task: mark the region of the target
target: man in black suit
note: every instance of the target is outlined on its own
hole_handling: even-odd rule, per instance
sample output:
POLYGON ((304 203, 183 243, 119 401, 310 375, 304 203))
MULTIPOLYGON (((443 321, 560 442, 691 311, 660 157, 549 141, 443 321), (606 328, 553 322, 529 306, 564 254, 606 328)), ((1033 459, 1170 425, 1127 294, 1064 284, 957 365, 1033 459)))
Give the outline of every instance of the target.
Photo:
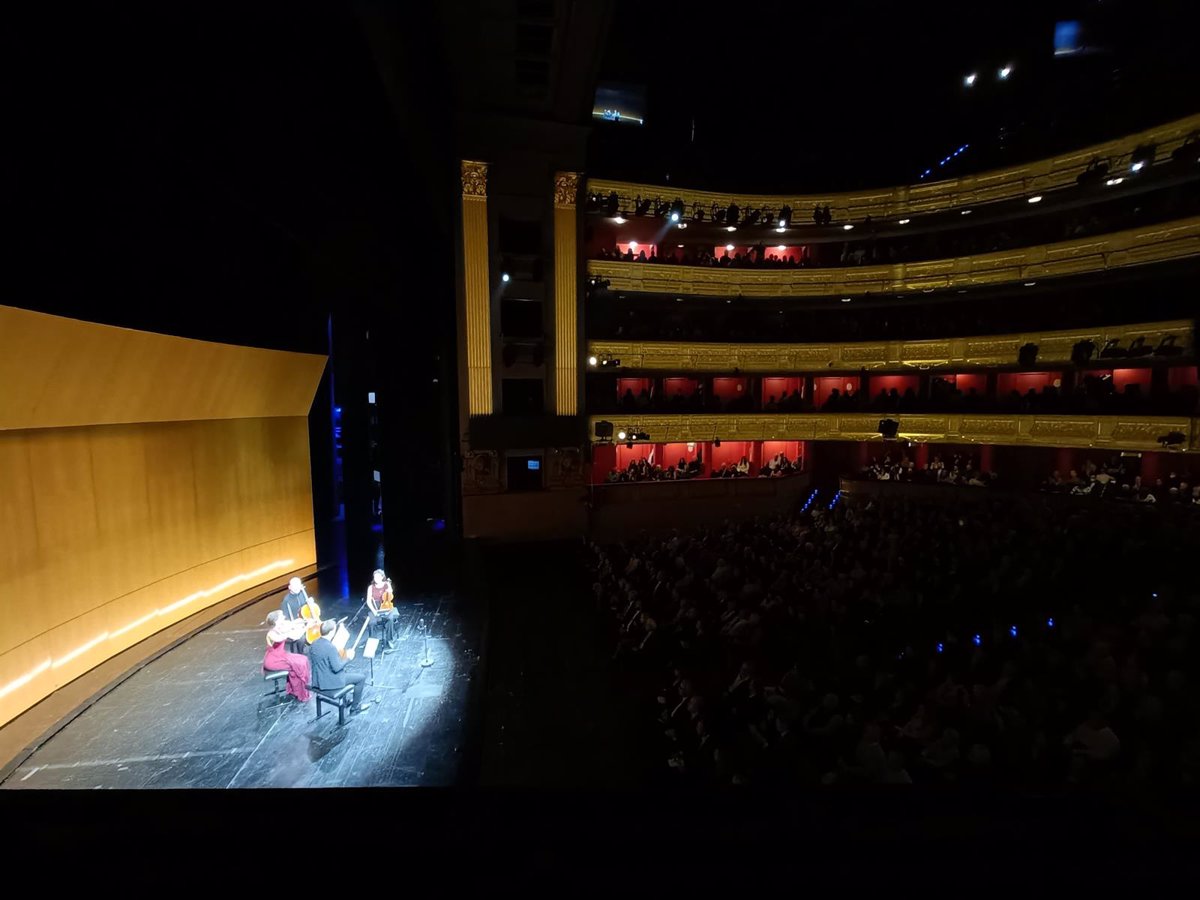
POLYGON ((345 659, 333 645, 330 639, 336 629, 336 622, 327 620, 321 624, 321 637, 313 643, 310 649, 310 660, 312 683, 315 688, 324 691, 334 691, 347 685, 353 685, 351 712, 360 713, 364 711, 363 698, 363 687, 366 677, 364 673, 353 673, 345 671, 348 661, 354 657, 353 649, 347 650, 345 659))

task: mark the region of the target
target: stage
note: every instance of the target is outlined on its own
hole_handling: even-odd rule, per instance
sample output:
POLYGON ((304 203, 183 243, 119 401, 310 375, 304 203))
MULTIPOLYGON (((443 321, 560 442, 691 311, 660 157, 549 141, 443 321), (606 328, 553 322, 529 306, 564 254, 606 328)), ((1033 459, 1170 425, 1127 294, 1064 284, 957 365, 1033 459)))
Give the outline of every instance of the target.
MULTIPOLYGON (((400 614, 396 651, 384 653, 382 645, 366 687, 367 709, 339 728, 337 710, 327 706, 318 721, 315 698, 302 705, 264 681, 261 669, 267 612, 279 606, 280 593, 227 616, 167 651, 99 698, 23 761, 1 785, 4 789, 128 789, 440 786, 456 784, 470 722, 467 711, 479 652, 479 636, 463 624, 453 595, 419 597, 396 603, 400 614), (420 622, 427 626, 430 665, 422 667, 426 640, 420 622)), ((361 602, 322 605, 325 619, 354 616, 361 602)), ((370 662, 360 657, 349 668, 370 674, 370 662)), ((356 636, 364 616, 360 612, 350 631, 356 636)))

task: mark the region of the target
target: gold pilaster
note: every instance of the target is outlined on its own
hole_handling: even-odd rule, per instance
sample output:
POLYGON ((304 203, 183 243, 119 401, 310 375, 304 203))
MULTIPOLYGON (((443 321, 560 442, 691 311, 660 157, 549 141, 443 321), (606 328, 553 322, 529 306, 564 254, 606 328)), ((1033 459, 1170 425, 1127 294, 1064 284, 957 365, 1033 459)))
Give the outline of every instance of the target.
POLYGON ((487 163, 463 160, 461 164, 462 190, 462 211, 465 311, 465 338, 467 357, 468 415, 487 415, 493 412, 491 345, 491 297, 487 202, 487 163))
POLYGON ((580 174, 571 172, 559 172, 555 174, 554 197, 554 244, 555 360, 555 414, 562 416, 572 416, 578 414, 578 338, 577 199, 580 174))

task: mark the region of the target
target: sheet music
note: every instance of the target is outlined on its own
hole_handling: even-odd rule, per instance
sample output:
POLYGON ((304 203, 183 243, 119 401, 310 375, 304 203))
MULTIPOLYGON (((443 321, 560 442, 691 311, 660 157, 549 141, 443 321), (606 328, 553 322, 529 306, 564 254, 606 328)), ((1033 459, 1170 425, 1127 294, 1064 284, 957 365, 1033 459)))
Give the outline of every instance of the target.
POLYGON ((379 639, 372 637, 367 640, 362 654, 364 658, 374 658, 379 644, 379 639))
POLYGON ((340 651, 345 649, 350 637, 349 633, 345 626, 339 623, 334 636, 331 641, 335 648, 340 651))

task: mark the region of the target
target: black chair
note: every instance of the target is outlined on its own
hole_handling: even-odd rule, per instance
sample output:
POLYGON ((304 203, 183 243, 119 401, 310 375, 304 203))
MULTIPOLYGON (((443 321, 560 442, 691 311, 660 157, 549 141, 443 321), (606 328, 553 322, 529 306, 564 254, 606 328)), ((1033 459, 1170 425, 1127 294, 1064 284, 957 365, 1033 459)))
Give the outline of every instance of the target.
POLYGON ((340 688, 329 690, 323 690, 313 686, 309 687, 316 698, 317 712, 318 721, 323 715, 322 704, 334 705, 338 710, 338 722, 339 728, 345 724, 345 713, 350 704, 354 685, 350 683, 340 688))
POLYGON ((262 670, 265 682, 273 684, 273 690, 268 696, 278 694, 286 684, 289 673, 288 670, 274 670, 265 668, 262 670))

